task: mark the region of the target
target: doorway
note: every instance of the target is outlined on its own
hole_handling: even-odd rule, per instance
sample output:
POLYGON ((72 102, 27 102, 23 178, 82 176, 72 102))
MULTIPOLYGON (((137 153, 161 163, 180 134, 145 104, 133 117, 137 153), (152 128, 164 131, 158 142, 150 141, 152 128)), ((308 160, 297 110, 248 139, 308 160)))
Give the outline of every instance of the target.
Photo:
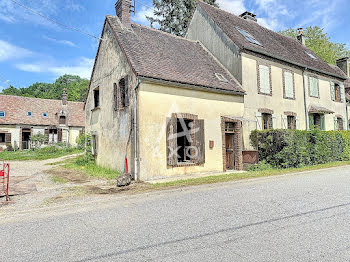
POLYGON ((27 128, 23 128, 22 131, 22 149, 29 149, 30 147, 30 141, 31 133, 31 129, 27 128))
POLYGON ((234 147, 235 149, 234 142, 234 134, 232 133, 226 133, 225 135, 225 139, 226 157, 226 169, 229 170, 233 170, 235 167, 235 152, 234 147))

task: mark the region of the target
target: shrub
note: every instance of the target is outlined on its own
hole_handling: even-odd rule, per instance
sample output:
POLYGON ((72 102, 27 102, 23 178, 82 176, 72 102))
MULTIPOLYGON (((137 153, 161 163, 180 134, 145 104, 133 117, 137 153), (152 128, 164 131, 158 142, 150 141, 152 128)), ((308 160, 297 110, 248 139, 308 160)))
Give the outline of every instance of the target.
POLYGON ((269 164, 264 160, 262 162, 261 160, 258 164, 252 165, 249 167, 248 171, 262 171, 272 169, 272 166, 269 164))
POLYGON ((256 130, 251 133, 251 143, 258 151, 260 160, 264 161, 274 167, 279 168, 302 167, 302 166, 319 164, 344 160, 350 160, 350 131, 321 131, 316 129, 311 131, 289 130, 268 130, 260 131, 256 130))

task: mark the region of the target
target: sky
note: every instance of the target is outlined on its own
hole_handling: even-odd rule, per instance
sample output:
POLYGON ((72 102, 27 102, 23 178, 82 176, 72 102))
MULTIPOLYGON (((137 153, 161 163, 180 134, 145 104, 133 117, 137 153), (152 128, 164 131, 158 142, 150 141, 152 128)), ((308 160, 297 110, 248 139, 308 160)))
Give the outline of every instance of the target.
MULTIPOLYGON (((10 85, 17 87, 25 87, 37 82, 52 82, 63 74, 74 74, 89 79, 98 45, 98 40, 87 35, 63 28, 37 15, 31 14, 25 9, 16 5, 10 0, 0 0, 0 91, 10 85)), ((346 43, 350 50, 350 28, 348 20, 350 7, 350 1, 346 0, 224 0, 217 0, 220 8, 237 15, 247 10, 256 14, 258 19, 258 23, 272 30, 277 31, 292 27, 293 28, 312 26, 324 27, 333 42, 346 43)), ((114 5, 117 0, 14 0, 44 15, 68 26, 77 28, 85 33, 100 37, 104 20, 106 15, 115 15, 114 5)), ((132 20, 137 23, 149 26, 146 16, 153 16, 152 0, 136 0, 136 13, 132 15, 132 20)))

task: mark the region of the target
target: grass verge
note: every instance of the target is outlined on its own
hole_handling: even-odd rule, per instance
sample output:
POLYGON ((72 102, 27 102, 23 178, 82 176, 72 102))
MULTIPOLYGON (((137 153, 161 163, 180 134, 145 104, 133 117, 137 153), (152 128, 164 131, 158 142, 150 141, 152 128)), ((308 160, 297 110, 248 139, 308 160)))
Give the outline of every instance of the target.
POLYGON ((224 175, 209 176, 187 179, 173 181, 169 182, 152 184, 151 186, 157 189, 161 189, 181 187, 198 185, 225 182, 254 178, 281 175, 292 173, 296 173, 301 172, 327 168, 341 166, 350 165, 350 161, 340 161, 338 162, 334 162, 303 167, 299 168, 277 169, 270 169, 255 171, 251 171, 242 173, 222 174, 224 175))
POLYGON ((17 160, 15 161, 34 160, 44 160, 61 157, 64 156, 79 153, 83 152, 82 151, 76 148, 66 147, 68 148, 60 148, 52 146, 43 148, 39 149, 33 150, 11 151, 8 151, 0 152, 0 159, 2 159, 8 161, 12 161, 17 160))
POLYGON ((51 178, 52 182, 59 184, 64 184, 68 182, 68 180, 62 177, 58 176, 52 176, 51 178))

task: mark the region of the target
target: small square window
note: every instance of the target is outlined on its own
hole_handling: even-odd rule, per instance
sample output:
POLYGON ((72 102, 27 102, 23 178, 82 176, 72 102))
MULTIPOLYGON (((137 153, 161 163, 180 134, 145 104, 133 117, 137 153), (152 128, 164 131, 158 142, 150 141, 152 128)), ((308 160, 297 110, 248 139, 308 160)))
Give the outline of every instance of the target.
POLYGON ((32 112, 28 111, 27 114, 27 116, 32 116, 32 112))
POLYGON ((5 111, 0 111, 0 118, 4 118, 5 116, 5 111))
POLYGON ((46 118, 47 116, 48 118, 48 114, 45 112, 41 114, 43 115, 42 116, 46 118))

